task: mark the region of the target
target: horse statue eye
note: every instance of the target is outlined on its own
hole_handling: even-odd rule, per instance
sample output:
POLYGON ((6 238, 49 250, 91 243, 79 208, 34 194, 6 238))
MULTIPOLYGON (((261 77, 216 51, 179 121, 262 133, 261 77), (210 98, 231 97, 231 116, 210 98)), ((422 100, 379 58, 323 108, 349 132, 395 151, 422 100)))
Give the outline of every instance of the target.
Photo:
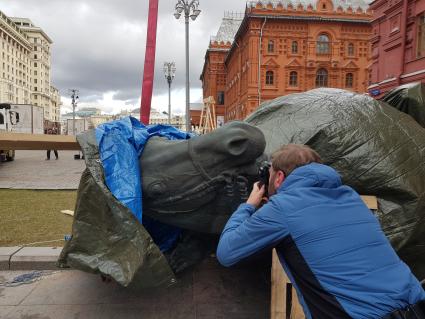
POLYGON ((150 197, 154 197, 162 195, 165 189, 165 185, 161 182, 154 182, 148 186, 148 196, 150 197))

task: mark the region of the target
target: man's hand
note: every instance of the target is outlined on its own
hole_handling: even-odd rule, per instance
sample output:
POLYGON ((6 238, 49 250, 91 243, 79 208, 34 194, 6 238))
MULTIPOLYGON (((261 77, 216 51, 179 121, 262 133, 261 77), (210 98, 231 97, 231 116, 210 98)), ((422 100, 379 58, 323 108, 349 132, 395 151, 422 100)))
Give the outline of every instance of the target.
POLYGON ((247 204, 250 204, 258 208, 262 202, 264 194, 265 194, 265 187, 263 184, 260 189, 259 184, 259 182, 258 182, 254 184, 252 191, 247 201, 247 204))

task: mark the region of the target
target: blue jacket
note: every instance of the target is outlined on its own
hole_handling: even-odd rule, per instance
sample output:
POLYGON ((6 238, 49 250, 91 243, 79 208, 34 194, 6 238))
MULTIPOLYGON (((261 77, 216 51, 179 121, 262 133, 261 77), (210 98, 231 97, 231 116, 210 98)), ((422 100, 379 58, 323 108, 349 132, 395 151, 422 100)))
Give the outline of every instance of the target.
POLYGON ((269 202, 256 211, 252 205, 242 204, 230 218, 222 233, 217 250, 217 259, 225 266, 230 266, 260 250, 269 247, 276 247, 281 263, 296 289, 299 298, 307 318, 380 318, 393 311, 425 299, 425 292, 406 264, 400 260, 382 231, 377 219, 365 205, 358 194, 350 187, 342 185, 341 179, 337 172, 328 166, 314 163, 296 169, 289 175, 269 202))

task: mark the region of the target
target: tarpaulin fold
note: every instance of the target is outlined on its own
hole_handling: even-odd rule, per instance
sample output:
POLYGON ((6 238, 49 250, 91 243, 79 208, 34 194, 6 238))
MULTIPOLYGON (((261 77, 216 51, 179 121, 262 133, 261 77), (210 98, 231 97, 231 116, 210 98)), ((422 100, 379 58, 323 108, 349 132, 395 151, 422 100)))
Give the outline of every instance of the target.
POLYGON ((400 111, 407 114, 411 116, 423 127, 425 127, 425 84, 419 82, 415 82, 400 86, 388 92, 382 99, 382 101, 386 102, 400 111))
MULTIPOLYGON (((119 201, 120 192, 113 194, 106 184, 105 172, 109 170, 103 167, 94 130, 79 135, 77 139, 85 156, 87 168, 83 175, 79 186, 71 240, 66 243, 59 260, 60 264, 85 271, 109 275, 123 286, 152 287, 168 285, 174 281, 174 273, 178 273, 198 262, 210 251, 215 248, 215 242, 228 217, 241 201, 247 199, 247 177, 256 177, 255 161, 263 152, 265 145, 264 136, 257 128, 242 122, 227 125, 210 134, 185 140, 168 140, 163 137, 155 136, 149 140, 137 165, 142 169, 143 185, 147 187, 143 197, 150 195, 153 203, 148 200, 144 205, 142 225, 129 207, 140 200, 137 190, 130 188, 124 199, 129 199, 127 206, 119 201), (168 233, 153 233, 147 224, 148 209, 154 222, 178 226, 184 229, 173 249, 163 253, 157 245, 158 238, 168 238, 168 233), (158 183, 168 182, 172 189, 156 192, 158 183), (179 191, 188 196, 178 196, 179 191)), ((107 132, 103 141, 107 151, 103 154, 109 165, 121 167, 125 170, 113 176, 137 174, 137 169, 130 164, 143 148, 141 141, 150 135, 159 134, 157 130, 148 130, 134 119, 127 119, 118 123, 105 125, 101 131, 107 132)), ((127 182, 125 178, 116 185, 127 182)), ((130 177, 129 181, 138 180, 130 177)))
POLYGON ((144 227, 136 218, 130 210, 115 198, 104 183, 103 169, 98 150, 94 130, 89 132, 76 136, 85 157, 87 169, 83 172, 79 187, 72 230, 72 239, 66 242, 59 259, 59 265, 63 267, 70 267, 93 273, 101 273, 110 276, 123 286, 135 286, 145 288, 172 284, 176 280, 167 260, 144 227))
POLYGON ((106 184, 114 196, 130 210, 139 221, 145 225, 145 227, 159 246, 162 251, 170 250, 180 233, 178 228, 163 224, 148 218, 144 224, 141 212, 143 212, 142 197, 141 174, 139 164, 139 159, 148 140, 154 136, 159 136, 164 137, 170 140, 179 139, 189 139, 190 135, 171 126, 161 125, 145 126, 136 119, 131 117, 127 117, 122 119, 103 124, 96 128, 96 138, 98 145, 100 157, 103 165, 106 184))
POLYGON ((123 119, 106 123, 99 126, 96 130, 96 138, 98 145, 100 157, 103 164, 106 184, 116 198, 131 210, 137 219, 142 223, 142 199, 141 174, 139 164, 139 159, 147 142, 151 137, 158 136, 164 137, 170 140, 181 139, 189 139, 191 135, 178 130, 174 127, 165 125, 161 125, 145 126, 136 119, 131 117, 127 117, 123 119))

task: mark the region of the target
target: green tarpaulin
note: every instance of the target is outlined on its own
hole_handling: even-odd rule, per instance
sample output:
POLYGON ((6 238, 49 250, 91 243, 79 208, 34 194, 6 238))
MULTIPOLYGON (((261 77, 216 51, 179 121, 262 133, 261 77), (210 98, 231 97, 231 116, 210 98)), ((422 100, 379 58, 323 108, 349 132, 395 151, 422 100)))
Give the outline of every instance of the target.
MULTIPOLYGON (((265 154, 269 154, 283 144, 297 143, 310 145, 319 153, 325 162, 333 167, 342 175, 343 181, 364 195, 377 195, 380 208, 376 213, 385 233, 402 259, 409 264, 419 279, 425 279, 425 229, 423 220, 425 216, 425 130, 409 116, 386 104, 367 96, 334 89, 318 89, 304 93, 290 95, 266 102, 243 123, 232 123, 212 133, 186 141, 169 141, 153 138, 148 143, 140 163, 146 175, 143 179, 144 214, 161 221, 192 231, 198 230, 197 238, 213 242, 236 205, 245 200, 256 173, 256 160, 264 151, 264 137, 266 142, 265 154)), ((103 182, 103 173, 93 131, 77 137, 85 155, 87 167, 80 184, 73 228, 73 237, 65 246, 61 256, 61 263, 85 271, 107 274, 126 287, 131 284, 147 287, 171 284, 175 278, 174 272, 196 261, 205 247, 186 237, 181 238, 179 246, 165 257, 160 251, 142 225, 138 223, 129 210, 113 197, 103 182)))
POLYGON ((381 100, 385 102, 399 110, 411 116, 423 127, 425 127, 425 84, 416 82, 417 83, 410 83, 396 88, 388 92, 381 100))

